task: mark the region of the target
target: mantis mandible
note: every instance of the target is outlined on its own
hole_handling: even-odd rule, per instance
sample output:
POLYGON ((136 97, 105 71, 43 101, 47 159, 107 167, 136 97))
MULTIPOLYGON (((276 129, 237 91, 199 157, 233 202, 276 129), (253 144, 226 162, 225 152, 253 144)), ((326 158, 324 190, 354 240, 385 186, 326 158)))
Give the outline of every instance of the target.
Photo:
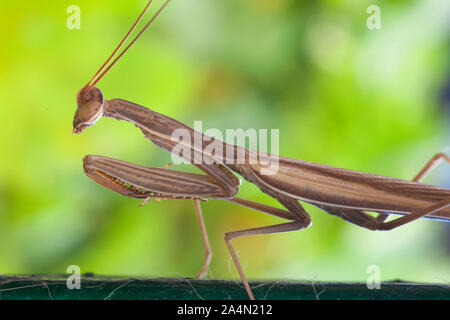
POLYGON ((278 171, 273 174, 261 174, 267 164, 249 161, 252 155, 262 159, 269 155, 206 137, 187 126, 169 117, 128 101, 119 99, 105 100, 102 93, 95 85, 135 42, 168 4, 167 0, 125 49, 113 60, 113 58, 133 31, 151 4, 150 0, 132 27, 104 64, 89 82, 77 93, 77 108, 73 122, 73 132, 79 134, 103 117, 133 122, 151 142, 166 151, 172 152, 180 143, 190 151, 184 158, 202 170, 206 175, 189 173, 162 168, 149 168, 101 156, 87 155, 83 160, 86 175, 103 186, 128 197, 145 199, 143 205, 151 198, 190 199, 194 201, 194 207, 201 228, 206 254, 206 258, 198 277, 204 277, 211 259, 211 253, 199 201, 209 199, 222 199, 290 221, 280 224, 225 233, 225 242, 250 299, 254 296, 231 243, 232 239, 252 235, 286 232, 308 228, 311 224, 311 218, 298 201, 307 202, 356 225, 372 230, 390 230, 423 217, 450 221, 450 189, 419 183, 420 179, 443 160, 450 162, 450 157, 442 153, 436 154, 416 176, 413 180, 409 181, 338 168, 290 158, 278 157, 278 171), (284 210, 236 197, 241 182, 231 171, 237 173, 284 206, 284 210), (199 135, 205 138, 199 146, 190 141, 174 139, 172 133, 179 129, 187 130, 192 137, 199 135), (225 149, 230 148, 235 151, 232 157, 212 153, 205 148, 207 141, 212 141, 225 149), (386 222, 391 213, 402 215, 386 222), (204 159, 201 163, 191 162, 195 158, 204 159), (370 216, 367 212, 378 213, 376 217, 370 216))

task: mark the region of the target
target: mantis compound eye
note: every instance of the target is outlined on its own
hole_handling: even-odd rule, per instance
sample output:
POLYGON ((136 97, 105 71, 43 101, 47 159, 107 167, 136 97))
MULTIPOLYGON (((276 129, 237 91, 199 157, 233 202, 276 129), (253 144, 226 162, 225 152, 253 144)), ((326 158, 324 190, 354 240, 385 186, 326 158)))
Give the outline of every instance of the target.
POLYGON ((104 100, 102 92, 98 88, 94 87, 89 90, 86 86, 78 92, 77 97, 77 109, 74 116, 73 123, 73 132, 78 134, 83 132, 86 128, 91 126, 95 124, 102 116, 104 111, 104 100))

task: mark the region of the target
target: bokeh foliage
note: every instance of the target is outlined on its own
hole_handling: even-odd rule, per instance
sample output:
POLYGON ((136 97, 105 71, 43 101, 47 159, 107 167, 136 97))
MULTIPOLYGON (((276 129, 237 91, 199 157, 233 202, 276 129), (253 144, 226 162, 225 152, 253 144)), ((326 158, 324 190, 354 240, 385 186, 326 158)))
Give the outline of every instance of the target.
MULTIPOLYGON (((99 84, 106 98, 123 98, 146 106, 190 125, 201 119, 205 128, 280 128, 280 155, 406 179, 411 179, 434 153, 445 149, 449 143, 448 101, 442 99, 450 68, 449 20, 450 10, 448 1, 409 1, 173 0, 165 12, 136 45, 99 84), (368 30, 366 9, 372 3, 381 7, 382 30, 368 30)), ((71 134, 76 93, 90 78, 126 32, 146 1, 71 1, 2 1, 0 13, 1 46, 0 55, 0 147, 0 273, 64 273, 69 264, 79 265, 82 271, 101 274, 160 277, 194 277, 202 265, 204 254, 192 204, 188 201, 163 201, 138 208, 139 201, 125 198, 99 186, 83 174, 81 158, 86 154, 99 154, 154 167, 161 167, 170 161, 170 155, 154 146, 131 124, 104 119, 80 136, 71 134), (74 4, 81 8, 81 30, 70 30, 66 27, 67 7, 74 4)), ((252 279, 293 279, 347 281, 365 281, 367 266, 375 264, 381 268, 383 280, 398 279, 440 283, 450 281, 449 228, 445 223, 423 220, 387 233, 366 231, 307 205, 314 224, 310 229, 295 233, 238 239, 234 243, 248 277, 252 279)), ((209 278, 238 278, 223 241, 224 232, 276 223, 280 220, 221 201, 210 201, 202 206, 214 254, 209 278)), ((278 206, 276 202, 247 183, 243 183, 240 196, 278 206)), ((427 177, 426 182, 449 186, 449 167, 443 165, 427 177)), ((153 12, 163 1, 154 0, 153 12)))

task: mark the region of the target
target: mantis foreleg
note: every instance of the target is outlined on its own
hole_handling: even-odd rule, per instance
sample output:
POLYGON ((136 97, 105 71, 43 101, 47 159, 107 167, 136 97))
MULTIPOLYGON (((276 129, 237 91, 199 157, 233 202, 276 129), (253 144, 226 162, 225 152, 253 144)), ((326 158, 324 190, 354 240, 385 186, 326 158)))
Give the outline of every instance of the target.
POLYGON ((114 191, 130 197, 141 198, 147 198, 151 196, 175 199, 193 199, 197 215, 202 231, 203 238, 207 255, 202 269, 199 274, 200 277, 206 273, 211 256, 205 228, 198 200, 203 199, 222 199, 288 220, 293 221, 285 224, 232 232, 225 234, 225 240, 237 269, 250 297, 254 298, 236 255, 231 245, 231 239, 248 235, 284 232, 302 229, 308 227, 311 221, 309 216, 297 200, 280 195, 275 198, 290 211, 278 209, 270 206, 231 196, 228 191, 223 189, 223 185, 208 174, 207 176, 159 168, 148 168, 101 156, 88 156, 84 157, 84 168, 87 175, 100 184, 114 191))

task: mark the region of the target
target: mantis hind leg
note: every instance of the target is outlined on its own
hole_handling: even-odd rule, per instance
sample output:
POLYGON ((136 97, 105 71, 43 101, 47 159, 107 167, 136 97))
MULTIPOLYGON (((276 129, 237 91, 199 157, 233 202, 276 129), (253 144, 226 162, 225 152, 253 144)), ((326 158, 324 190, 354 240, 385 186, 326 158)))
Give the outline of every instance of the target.
POLYGON ((391 230, 405 224, 413 221, 430 214, 434 213, 443 209, 450 206, 450 198, 447 198, 430 206, 413 212, 409 214, 395 219, 388 222, 382 222, 377 228, 377 230, 391 230))
POLYGON ((430 206, 413 212, 398 218, 392 220, 388 222, 381 221, 377 218, 371 216, 361 210, 318 205, 318 207, 333 215, 339 216, 341 218, 359 226, 372 230, 391 230, 425 216, 432 214, 445 208, 450 206, 450 198, 447 198, 430 206))
MULTIPOLYGON (((450 163, 450 157, 443 153, 438 153, 433 156, 421 170, 412 180, 414 182, 418 182, 426 175, 434 169, 443 161, 450 163)), ((377 220, 384 222, 389 216, 389 214, 385 213, 379 213, 377 220)))
POLYGON ((373 230, 377 230, 378 227, 381 221, 378 218, 380 217, 375 218, 371 216, 362 210, 345 208, 329 206, 315 204, 316 206, 330 214, 337 216, 351 223, 367 229, 373 230))
POLYGON ((431 158, 420 172, 416 175, 412 181, 417 182, 418 182, 427 174, 435 168, 443 161, 450 163, 450 157, 443 153, 437 153, 431 158))

